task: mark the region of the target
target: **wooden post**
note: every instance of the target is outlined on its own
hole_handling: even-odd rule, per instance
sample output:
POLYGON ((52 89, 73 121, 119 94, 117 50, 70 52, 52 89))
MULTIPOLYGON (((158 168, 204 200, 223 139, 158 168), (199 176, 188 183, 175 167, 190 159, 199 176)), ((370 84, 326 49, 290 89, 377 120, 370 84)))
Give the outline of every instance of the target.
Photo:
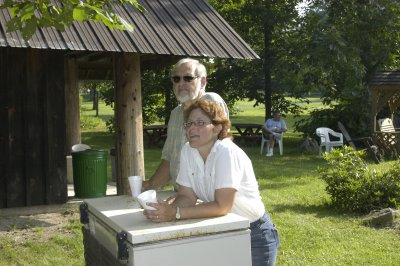
POLYGON ((66 147, 67 155, 71 154, 71 149, 72 145, 81 143, 80 120, 80 109, 79 105, 80 101, 79 94, 79 89, 78 66, 75 58, 65 59, 65 99, 66 131, 66 147))
POLYGON ((376 90, 372 87, 369 87, 369 88, 371 95, 371 107, 370 122, 370 126, 372 129, 372 133, 376 132, 376 122, 377 104, 377 94, 376 90))
POLYGON ((117 195, 127 194, 129 185, 127 177, 133 175, 138 175, 144 177, 144 164, 143 141, 142 109, 140 60, 140 56, 136 54, 125 53, 115 55, 114 59, 116 100, 115 102, 116 134, 116 167, 117 195))

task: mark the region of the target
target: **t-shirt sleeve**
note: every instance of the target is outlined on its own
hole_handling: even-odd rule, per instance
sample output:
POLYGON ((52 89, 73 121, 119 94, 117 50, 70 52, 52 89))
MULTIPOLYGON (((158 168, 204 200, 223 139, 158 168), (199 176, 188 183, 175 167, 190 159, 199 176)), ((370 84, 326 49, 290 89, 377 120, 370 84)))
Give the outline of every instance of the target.
POLYGON ((179 132, 177 132, 178 124, 177 114, 178 110, 177 108, 174 108, 171 112, 170 118, 168 123, 167 132, 167 137, 164 144, 162 151, 161 158, 162 159, 169 161, 171 161, 174 147, 174 138, 178 137, 179 132))
POLYGON ((241 179, 243 175, 243 170, 240 163, 240 159, 238 154, 234 153, 232 149, 224 148, 216 159, 215 166, 216 164, 215 171, 215 189, 228 188, 233 188, 239 190, 241 179))
POLYGON ((267 119, 266 123, 265 124, 266 129, 267 128, 271 128, 272 127, 271 123, 271 119, 267 119))
POLYGON ((186 143, 182 149, 180 156, 180 167, 178 176, 176 182, 177 183, 183 186, 188 187, 192 187, 192 185, 190 181, 190 173, 189 156, 190 156, 188 147, 189 147, 188 143, 186 143))
MULTIPOLYGON (((169 161, 170 161, 170 156, 172 148, 172 145, 170 129, 170 123, 168 123, 167 136, 167 137, 164 144, 162 151, 161 158, 162 159, 169 161)), ((171 120, 170 121, 171 123, 171 120)))
POLYGON ((207 92, 202 96, 202 100, 203 99, 216 102, 224 109, 225 115, 226 113, 227 118, 229 118, 229 110, 227 105, 220 95, 216 93, 211 92, 207 92))

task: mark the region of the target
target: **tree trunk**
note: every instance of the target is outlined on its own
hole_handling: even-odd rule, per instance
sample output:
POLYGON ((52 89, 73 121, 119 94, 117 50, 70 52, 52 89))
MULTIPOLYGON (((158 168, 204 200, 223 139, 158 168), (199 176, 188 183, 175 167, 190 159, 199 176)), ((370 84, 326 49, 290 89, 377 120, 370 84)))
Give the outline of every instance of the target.
POLYGON ((92 90, 91 90, 93 94, 93 103, 92 110, 95 110, 96 111, 95 116, 98 117, 99 112, 98 101, 98 97, 97 84, 95 83, 93 83, 92 88, 92 90))
POLYGON ((271 22, 270 7, 270 1, 264 1, 265 5, 264 32, 264 76, 265 82, 264 86, 265 96, 265 120, 271 117, 272 105, 272 101, 271 99, 272 95, 271 72, 271 38, 273 26, 271 22))

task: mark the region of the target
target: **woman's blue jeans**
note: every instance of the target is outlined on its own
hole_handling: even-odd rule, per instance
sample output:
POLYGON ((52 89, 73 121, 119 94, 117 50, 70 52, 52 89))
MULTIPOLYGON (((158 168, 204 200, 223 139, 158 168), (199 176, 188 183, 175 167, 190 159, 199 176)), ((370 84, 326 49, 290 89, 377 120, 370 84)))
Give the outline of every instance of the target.
POLYGON ((260 219, 250 224, 251 234, 251 243, 252 265, 255 266, 271 266, 275 265, 277 254, 278 249, 280 242, 277 229, 270 219, 267 211, 260 219))

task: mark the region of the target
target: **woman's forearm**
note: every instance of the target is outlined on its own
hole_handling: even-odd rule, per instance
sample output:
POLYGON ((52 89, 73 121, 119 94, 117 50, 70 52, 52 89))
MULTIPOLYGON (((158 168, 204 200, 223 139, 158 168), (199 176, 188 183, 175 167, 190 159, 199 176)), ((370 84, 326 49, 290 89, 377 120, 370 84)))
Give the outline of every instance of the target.
POLYGON ((180 207, 181 217, 186 219, 195 218, 204 218, 220 216, 226 215, 232 208, 236 192, 236 190, 231 188, 220 189, 216 190, 215 196, 215 200, 211 202, 206 202, 195 205, 188 206, 176 205, 180 207))
POLYGON ((225 215, 229 212, 231 208, 224 207, 219 205, 218 203, 214 201, 215 202, 200 203, 194 206, 188 207, 180 207, 181 220, 182 219, 188 219, 205 218, 221 216, 225 215))

